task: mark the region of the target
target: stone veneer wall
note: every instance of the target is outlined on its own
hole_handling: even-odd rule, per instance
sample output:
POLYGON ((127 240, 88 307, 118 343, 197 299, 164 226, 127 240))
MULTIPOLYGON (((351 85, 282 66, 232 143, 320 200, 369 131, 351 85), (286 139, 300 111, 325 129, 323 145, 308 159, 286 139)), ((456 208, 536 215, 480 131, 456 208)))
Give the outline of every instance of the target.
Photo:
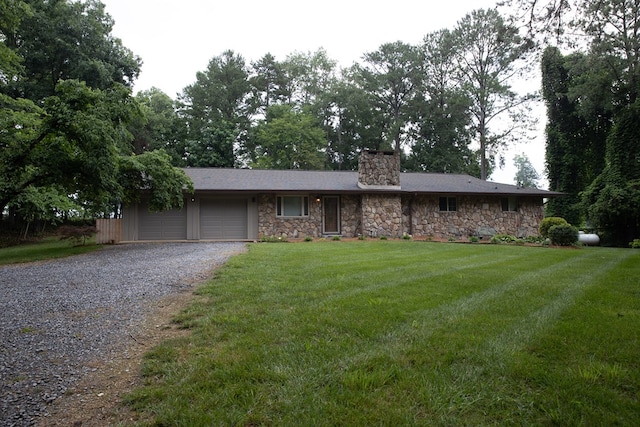
POLYGON ((486 196, 482 197, 464 196, 457 197, 457 211, 449 212, 443 212, 439 210, 439 196, 404 196, 402 200, 403 214, 403 228, 406 233, 416 236, 439 238, 466 238, 470 236, 481 236, 486 237, 498 234, 507 234, 522 237, 539 235, 539 225, 544 217, 544 210, 541 198, 534 197, 528 198, 520 197, 518 201, 518 212, 502 212, 501 198, 486 196))
POLYGON ((362 235, 374 237, 378 236, 399 237, 403 235, 403 224, 401 198, 400 195, 392 194, 362 194, 362 235))
POLYGON ((340 197, 341 218, 341 235, 345 237, 356 237, 362 233, 362 229, 361 199, 360 195, 346 195, 340 197))
POLYGON ((365 185, 386 186, 400 186, 400 158, 399 153, 386 151, 374 151, 364 150, 359 154, 358 165, 358 182, 365 185))
MULTIPOLYGON (((308 236, 316 238, 322 236, 322 202, 316 201, 315 195, 309 195, 309 216, 297 218, 276 218, 276 194, 259 194, 258 199, 258 233, 260 237, 304 238, 308 236)), ((361 234, 361 211, 360 196, 342 195, 340 199, 340 223, 341 235, 345 237, 355 237, 361 234)))
POLYGON ((309 217, 282 218, 276 216, 276 194, 260 194, 258 197, 258 233, 259 237, 275 237, 292 238, 317 237, 321 235, 322 221, 322 206, 321 202, 317 202, 314 196, 309 195, 309 217))

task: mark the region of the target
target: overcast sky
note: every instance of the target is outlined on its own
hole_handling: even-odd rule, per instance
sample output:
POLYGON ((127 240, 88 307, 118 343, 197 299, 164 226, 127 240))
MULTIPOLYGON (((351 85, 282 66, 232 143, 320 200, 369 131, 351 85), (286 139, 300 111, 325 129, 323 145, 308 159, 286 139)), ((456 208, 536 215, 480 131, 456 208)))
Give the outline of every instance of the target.
MULTIPOLYGON (((446 0, 442 2, 422 0, 396 0, 389 2, 369 2, 350 0, 326 0, 314 3, 297 0, 247 0, 243 1, 199 0, 102 0, 108 12, 115 20, 113 35, 121 39, 124 45, 143 60, 141 74, 134 88, 135 92, 156 87, 175 99, 184 87, 194 82, 196 73, 205 70, 210 59, 228 49, 242 55, 248 63, 259 59, 267 53, 272 53, 280 61, 293 52, 314 52, 321 48, 341 66, 346 67, 359 60, 364 53, 374 51, 384 43, 399 41, 417 45, 426 34, 444 28, 453 28, 458 20, 474 9, 495 7, 496 0, 446 0)), ((511 166, 514 153, 526 152, 538 172, 542 174, 544 163, 544 141, 539 140, 520 147, 514 147, 506 156, 506 166, 511 166)), ((508 168, 493 174, 493 180, 512 184, 515 170, 508 168)))

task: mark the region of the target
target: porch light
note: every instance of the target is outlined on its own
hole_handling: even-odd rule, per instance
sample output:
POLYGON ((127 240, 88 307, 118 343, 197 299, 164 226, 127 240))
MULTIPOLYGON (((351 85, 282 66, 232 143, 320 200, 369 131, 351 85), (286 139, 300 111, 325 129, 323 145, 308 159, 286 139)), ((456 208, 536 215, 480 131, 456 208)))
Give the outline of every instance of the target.
POLYGON ((317 195, 316 198, 316 202, 320 202, 321 200, 321 196, 317 195))

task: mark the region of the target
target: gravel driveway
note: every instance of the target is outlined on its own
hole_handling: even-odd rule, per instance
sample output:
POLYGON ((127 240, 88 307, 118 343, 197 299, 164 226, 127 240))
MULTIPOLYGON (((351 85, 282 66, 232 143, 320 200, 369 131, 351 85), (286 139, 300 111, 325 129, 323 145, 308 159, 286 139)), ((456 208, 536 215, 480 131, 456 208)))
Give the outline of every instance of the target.
POLYGON ((203 243, 139 244, 109 246, 88 254, 52 261, 0 267, 0 426, 27 426, 35 424, 38 417, 47 413, 48 406, 61 396, 84 375, 94 370, 89 362, 109 358, 108 354, 117 344, 125 341, 136 326, 140 324, 152 303, 170 295, 188 290, 195 281, 205 279, 213 268, 223 263, 231 256, 244 250, 244 243, 203 243))

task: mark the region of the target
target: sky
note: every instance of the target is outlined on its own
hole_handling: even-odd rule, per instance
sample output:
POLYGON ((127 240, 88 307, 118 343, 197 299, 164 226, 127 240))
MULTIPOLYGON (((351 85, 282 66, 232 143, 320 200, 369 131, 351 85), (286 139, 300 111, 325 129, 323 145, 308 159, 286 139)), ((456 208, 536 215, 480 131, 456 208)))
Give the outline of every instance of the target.
MULTIPOLYGON (((444 2, 421 0, 396 0, 389 2, 366 2, 359 0, 327 0, 310 3, 298 0, 246 0, 242 1, 214 0, 102 0, 115 22, 112 34, 143 61, 141 73, 134 87, 134 92, 156 87, 175 99, 184 88, 194 82, 196 73, 205 70, 210 59, 229 49, 243 56, 248 63, 256 61, 269 52, 281 61, 294 52, 315 52, 322 47, 341 67, 347 67, 360 60, 363 54, 377 50, 382 44, 398 41, 413 44, 419 44, 426 34, 445 28, 453 28, 458 21, 474 9, 495 7, 496 0, 448 0, 444 2)), ((513 155, 525 152, 540 175, 544 169, 544 140, 539 136, 534 141, 511 148, 505 155, 506 169, 494 172, 490 179, 504 183, 514 183, 513 155)), ((540 86, 536 81, 533 91, 540 86)))

